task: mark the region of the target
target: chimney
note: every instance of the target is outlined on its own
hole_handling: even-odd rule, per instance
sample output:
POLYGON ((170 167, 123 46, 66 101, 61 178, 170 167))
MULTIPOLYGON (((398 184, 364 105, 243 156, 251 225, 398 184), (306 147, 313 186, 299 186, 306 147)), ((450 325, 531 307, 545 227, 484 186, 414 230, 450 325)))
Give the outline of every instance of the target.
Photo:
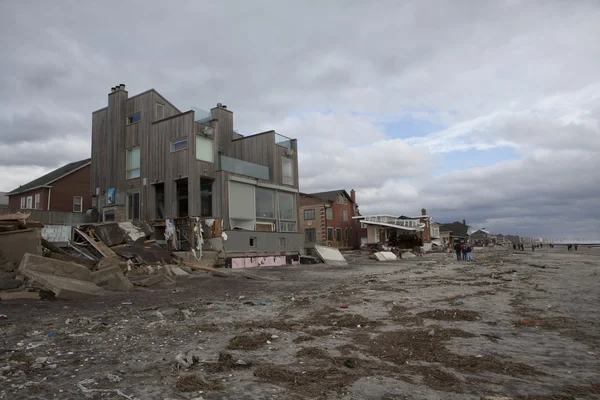
POLYGON ((116 88, 115 87, 111 87, 111 93, 116 91, 116 88))
POLYGON ((423 208, 421 209, 421 213, 423 216, 427 215, 427 212, 425 208, 423 208))
POLYGON ((224 109, 227 109, 227 106, 226 105, 222 105, 223 110, 224 109))
POLYGON ((120 90, 125 90, 125 84, 120 84, 119 86, 120 90))
POLYGON ((350 194, 352 202, 355 204, 356 202, 355 190, 353 189, 351 189, 350 194))
POLYGON ((467 226, 466 225, 466 221, 467 220, 463 219, 463 225, 467 226))
POLYGON ((217 108, 222 108, 223 104, 222 106, 222 103, 217 103, 217 108))

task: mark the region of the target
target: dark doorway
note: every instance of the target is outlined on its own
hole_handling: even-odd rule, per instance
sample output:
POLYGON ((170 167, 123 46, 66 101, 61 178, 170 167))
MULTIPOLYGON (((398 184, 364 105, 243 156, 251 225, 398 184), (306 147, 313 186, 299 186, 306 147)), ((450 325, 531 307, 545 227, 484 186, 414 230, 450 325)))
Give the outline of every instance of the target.
POLYGON ((139 191, 134 193, 127 193, 127 220, 140 220, 140 195, 139 191))
POLYGON ((213 187, 213 181, 206 179, 201 179, 200 183, 201 201, 201 217, 212 217, 213 215, 212 207, 213 187))
POLYGON ((178 217, 188 217, 188 183, 187 179, 176 180, 177 201, 178 213, 178 217))
POLYGON ((165 215, 164 210, 165 202, 164 183, 154 185, 155 191, 155 219, 164 219, 165 215))

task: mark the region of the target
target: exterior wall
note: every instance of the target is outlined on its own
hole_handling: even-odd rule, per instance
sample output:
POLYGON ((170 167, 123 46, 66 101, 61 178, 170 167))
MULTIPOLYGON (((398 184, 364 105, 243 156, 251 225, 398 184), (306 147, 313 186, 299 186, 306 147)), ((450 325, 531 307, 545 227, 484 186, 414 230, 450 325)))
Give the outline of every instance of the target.
MULTIPOLYGON (((299 212, 298 216, 299 224, 299 231, 304 235, 306 229, 316 229, 316 240, 313 244, 324 245, 327 241, 327 232, 325 208, 327 204, 321 200, 307 196, 301 195, 299 197, 299 212), (304 220, 304 210, 315 210, 315 220, 304 220)), ((313 243, 306 242, 308 246, 313 243)), ((306 241, 306 235, 304 240, 306 241)))
POLYGON ((25 253, 29 253, 37 255, 42 255, 41 238, 41 229, 25 229, 23 230, 5 232, 0 232, 0 259, 7 261, 12 261, 20 263, 25 253))
MULTIPOLYGON (((32 196, 32 206, 35 207, 35 195, 40 193, 40 208, 37 210, 48 210, 48 188, 40 188, 9 196, 9 208, 14 209, 21 209, 21 198, 24 197, 32 196)), ((63 209, 58 211, 64 211, 63 209)))
POLYGON ((228 254, 235 253, 254 254, 258 256, 270 253, 281 253, 281 255, 288 253, 300 253, 304 246, 304 238, 302 234, 298 233, 268 232, 246 231, 237 230, 233 231, 226 231, 227 239, 224 243, 224 249, 228 254), (250 238, 256 238, 256 243, 254 248, 249 247, 250 238), (279 247, 279 238, 285 238, 285 247, 279 247))
POLYGON ((80 196, 83 198, 82 209, 82 214, 92 207, 92 203, 90 189, 90 166, 88 165, 76 171, 53 183, 50 195, 50 210, 55 211, 73 212, 73 196, 80 196))
POLYGON ((41 231, 41 236, 49 242, 54 243, 65 243, 71 240, 72 227, 69 225, 44 225, 41 231))
POLYGON ((424 243, 431 243, 431 235, 430 222, 430 218, 421 218, 420 221, 421 223, 425 224, 425 226, 422 232, 422 236, 421 237, 424 243))
POLYGON ((336 200, 331 203, 331 207, 333 211, 333 219, 327 220, 326 223, 327 228, 334 228, 334 240, 329 243, 333 247, 359 247, 358 236, 358 231, 356 223, 352 218, 354 215, 354 206, 348 198, 345 204, 338 204, 336 200), (338 241, 335 233, 337 229, 341 229, 342 235, 342 240, 338 241), (343 216, 344 210, 346 211, 348 216, 347 221, 344 221, 343 216), (348 241, 345 238, 345 230, 347 229, 349 233, 348 241))

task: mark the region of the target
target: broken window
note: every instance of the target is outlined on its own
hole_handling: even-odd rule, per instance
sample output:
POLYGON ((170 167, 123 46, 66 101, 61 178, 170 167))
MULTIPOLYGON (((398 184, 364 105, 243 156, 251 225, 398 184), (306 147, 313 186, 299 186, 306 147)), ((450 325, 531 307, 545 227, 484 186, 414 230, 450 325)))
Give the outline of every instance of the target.
POLYGON ((309 243, 315 243, 316 241, 316 229, 314 228, 307 228, 309 229, 305 229, 305 241, 309 243))
POLYGON ((137 112, 127 117, 127 124, 133 124, 139 122, 141 119, 141 112, 137 112))
POLYGON ((201 200, 201 217, 212 217, 212 187, 213 183, 211 180, 207 180, 201 179, 200 189, 201 195, 200 194, 201 200))
POLYGON ((138 191, 134 193, 127 193, 127 220, 140 220, 140 195, 138 191))
POLYGON ((307 220, 314 220, 315 218, 315 210, 313 209, 307 209, 309 210, 304 210, 304 219, 307 220))
POLYGON ((126 179, 140 178, 140 146, 138 146, 128 149, 127 148, 126 167, 126 179))
POLYGON ((74 196, 73 199, 73 212, 82 212, 82 208, 83 198, 80 196, 74 196))

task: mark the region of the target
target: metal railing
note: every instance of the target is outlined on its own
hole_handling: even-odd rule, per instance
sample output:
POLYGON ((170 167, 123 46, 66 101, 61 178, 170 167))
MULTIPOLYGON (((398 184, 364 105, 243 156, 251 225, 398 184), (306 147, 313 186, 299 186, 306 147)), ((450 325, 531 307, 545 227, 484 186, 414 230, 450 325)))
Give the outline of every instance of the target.
POLYGON ((268 167, 241 160, 225 156, 220 154, 219 159, 219 169, 222 170, 238 174, 252 177, 265 180, 270 180, 270 168, 268 167))
POLYGON ((292 139, 282 135, 275 133, 275 144, 284 147, 288 149, 292 149, 292 139))
POLYGON ((203 124, 207 124, 212 118, 211 112, 204 110, 191 106, 191 110, 194 111, 194 116, 195 122, 197 122, 203 124))

